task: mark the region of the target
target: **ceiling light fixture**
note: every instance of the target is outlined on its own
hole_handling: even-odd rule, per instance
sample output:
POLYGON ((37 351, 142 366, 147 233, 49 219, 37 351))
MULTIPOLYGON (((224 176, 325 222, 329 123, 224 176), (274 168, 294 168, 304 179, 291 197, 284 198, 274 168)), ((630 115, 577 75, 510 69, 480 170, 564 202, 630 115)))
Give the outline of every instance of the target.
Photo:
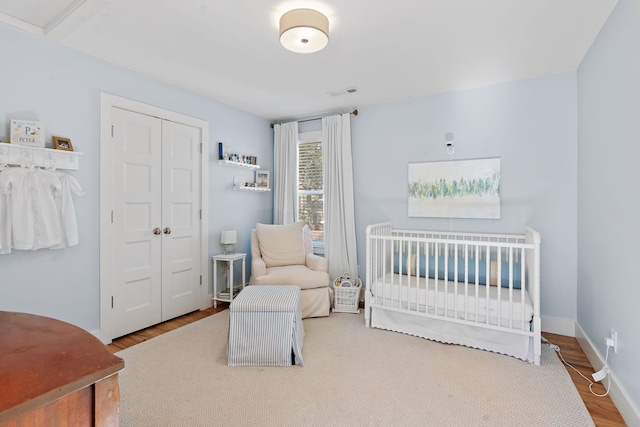
POLYGON ((316 10, 310 9, 294 9, 284 14, 280 19, 279 25, 280 43, 288 50, 298 53, 311 53, 316 52, 322 49, 328 44, 329 36, 329 22, 326 16, 316 10))

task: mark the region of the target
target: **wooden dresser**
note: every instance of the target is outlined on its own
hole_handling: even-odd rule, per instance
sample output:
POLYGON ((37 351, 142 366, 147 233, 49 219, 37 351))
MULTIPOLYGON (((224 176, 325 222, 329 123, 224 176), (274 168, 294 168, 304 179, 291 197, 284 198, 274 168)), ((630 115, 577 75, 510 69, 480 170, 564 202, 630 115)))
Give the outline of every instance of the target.
POLYGON ((0 427, 47 426, 117 426, 120 400, 118 374, 124 367, 124 360, 110 353, 98 339, 82 329, 67 323, 46 317, 22 313, 0 311, 0 427))

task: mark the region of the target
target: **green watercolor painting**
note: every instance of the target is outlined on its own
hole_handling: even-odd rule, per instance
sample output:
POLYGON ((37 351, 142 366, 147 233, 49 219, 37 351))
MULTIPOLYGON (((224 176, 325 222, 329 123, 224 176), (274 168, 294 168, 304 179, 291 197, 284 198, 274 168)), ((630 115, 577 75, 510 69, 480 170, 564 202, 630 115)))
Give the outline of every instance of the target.
POLYGON ((409 164, 408 181, 409 216, 415 217, 483 218, 492 219, 500 219, 501 176, 500 169, 500 158, 439 162, 413 163, 409 164))

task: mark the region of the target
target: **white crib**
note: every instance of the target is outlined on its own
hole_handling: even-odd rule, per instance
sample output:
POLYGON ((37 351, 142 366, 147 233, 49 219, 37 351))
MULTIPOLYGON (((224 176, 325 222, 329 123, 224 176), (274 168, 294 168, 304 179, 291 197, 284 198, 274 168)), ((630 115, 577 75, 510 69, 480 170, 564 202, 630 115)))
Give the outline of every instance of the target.
POLYGON ((539 365, 541 350, 540 289, 540 234, 528 226, 523 235, 422 231, 393 229, 390 223, 368 225, 366 232, 366 266, 365 321, 368 326, 405 333, 445 343, 458 344, 508 355, 539 365))

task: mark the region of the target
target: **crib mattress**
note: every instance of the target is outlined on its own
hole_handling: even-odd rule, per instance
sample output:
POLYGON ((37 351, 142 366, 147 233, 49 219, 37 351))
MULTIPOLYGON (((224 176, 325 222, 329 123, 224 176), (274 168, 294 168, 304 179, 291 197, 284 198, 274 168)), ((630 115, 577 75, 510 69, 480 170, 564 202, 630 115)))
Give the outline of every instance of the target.
POLYGON ((413 312, 424 313, 436 316, 504 327, 512 329, 529 330, 529 323, 533 317, 534 312, 532 302, 526 290, 502 288, 501 287, 470 284, 420 277, 389 273, 369 285, 372 297, 371 303, 376 305, 413 312))

